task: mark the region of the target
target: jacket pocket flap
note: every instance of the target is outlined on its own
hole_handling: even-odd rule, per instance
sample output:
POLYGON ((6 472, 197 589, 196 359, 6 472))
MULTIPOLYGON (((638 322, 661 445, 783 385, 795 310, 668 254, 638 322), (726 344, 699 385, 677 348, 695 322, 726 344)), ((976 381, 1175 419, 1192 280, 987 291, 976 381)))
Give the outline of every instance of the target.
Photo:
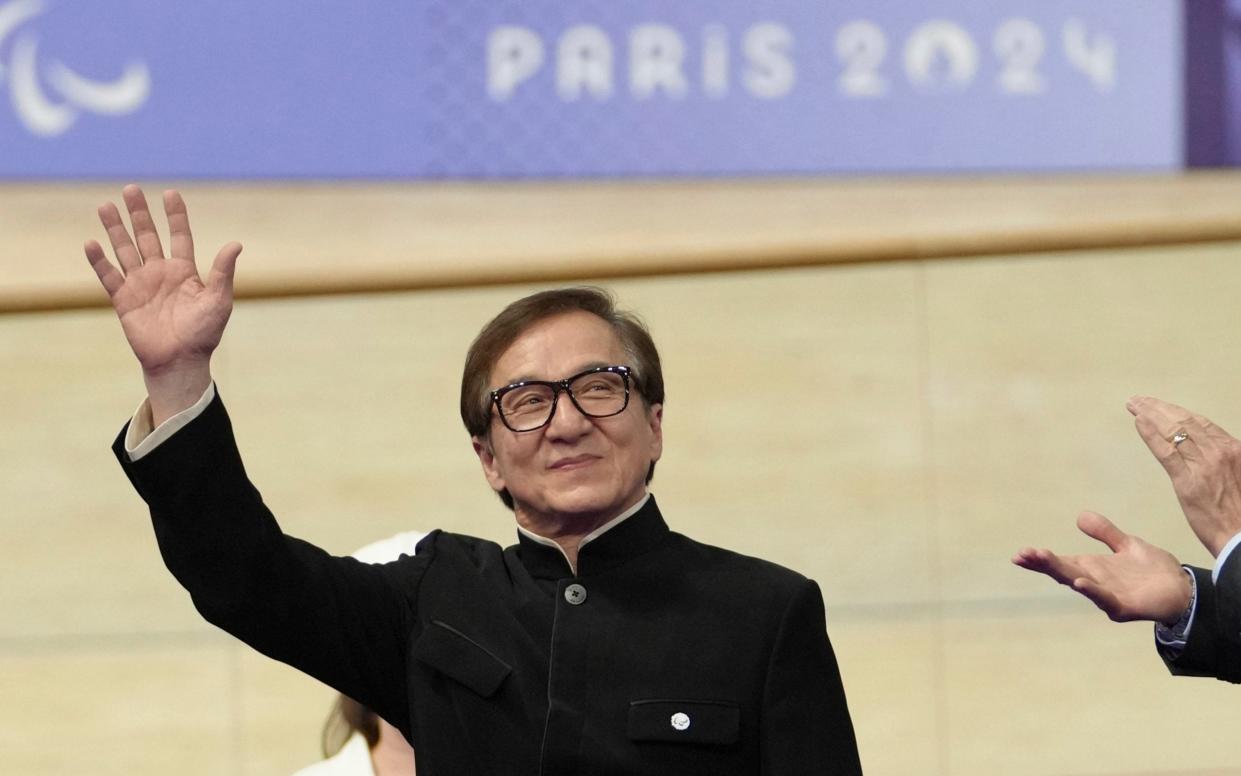
POLYGON ((631 740, 725 745, 735 743, 739 736, 740 710, 737 704, 721 701, 685 700, 640 700, 631 702, 628 719, 628 736, 631 740))
POLYGON ((476 642, 446 623, 434 619, 419 638, 413 648, 414 657, 420 662, 469 688, 481 696, 488 697, 494 694, 511 671, 511 667, 476 642))

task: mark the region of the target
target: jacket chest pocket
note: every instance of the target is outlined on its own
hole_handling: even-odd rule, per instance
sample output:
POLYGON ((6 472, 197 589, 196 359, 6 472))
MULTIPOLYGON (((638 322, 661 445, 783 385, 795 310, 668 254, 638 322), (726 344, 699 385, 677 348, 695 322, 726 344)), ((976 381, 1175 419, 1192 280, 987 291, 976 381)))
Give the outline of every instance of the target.
POLYGON ((413 646, 413 654, 416 660, 463 685, 484 698, 493 696, 511 671, 511 666, 497 657, 484 647, 451 626, 438 620, 433 620, 413 646))
POLYGON ((726 745, 735 743, 739 739, 740 711, 738 704, 720 701, 658 699, 631 701, 628 718, 628 736, 629 740, 706 745, 726 745))

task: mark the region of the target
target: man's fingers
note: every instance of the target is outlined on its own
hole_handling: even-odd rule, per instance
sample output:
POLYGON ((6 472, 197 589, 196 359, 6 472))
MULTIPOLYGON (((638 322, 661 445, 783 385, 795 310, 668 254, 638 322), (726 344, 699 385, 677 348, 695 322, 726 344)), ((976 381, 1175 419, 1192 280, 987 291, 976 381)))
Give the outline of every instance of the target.
POLYGON ((1150 416, 1166 429, 1167 431, 1184 421, 1191 413, 1183 407, 1154 397, 1134 397, 1139 400, 1140 412, 1150 416))
POLYGON ((1179 454, 1177 447, 1149 415, 1143 413, 1135 416, 1135 427, 1148 448, 1169 474, 1174 479, 1182 474, 1186 469, 1186 459, 1179 454))
POLYGON ((1148 418, 1160 436, 1172 446, 1173 451, 1181 457, 1191 462, 1201 460, 1202 454, 1200 444, 1208 442, 1208 435, 1200 417, 1177 405, 1147 396, 1143 404, 1139 418, 1148 418))
POLYGON ((1189 414, 1188 410, 1176 404, 1152 396, 1134 395, 1127 400, 1126 407, 1132 414, 1139 414, 1140 412, 1157 413, 1172 416, 1177 416, 1189 414))
MULTIPOLYGON (((1187 424, 1173 434, 1172 441, 1176 456, 1182 460, 1184 465, 1190 465, 1203 461, 1205 457, 1203 447, 1213 445, 1214 441, 1207 437, 1205 430, 1197 427, 1187 424)), ((1172 474, 1172 468, 1168 472, 1172 474)))
POLYGON ((243 249, 241 244, 237 242, 230 242, 221 248, 214 260, 207 281, 207 286, 214 291, 221 292, 231 299, 233 295, 233 283, 237 259, 243 249))
POLYGON ((1013 556, 1011 560, 1014 564, 1033 571, 1039 571, 1038 551, 1033 548, 1028 547, 1020 550, 1013 556))
MULTIPOLYGON (((1167 441, 1167 445, 1148 439, 1140 426, 1139 431, 1167 469, 1169 464, 1175 469, 1181 469, 1176 458, 1193 464, 1218 458, 1239 442, 1231 434, 1207 418, 1179 406, 1156 398, 1134 396, 1126 404, 1128 409, 1140 418, 1145 415, 1158 436, 1167 441), (1184 438, 1179 444, 1174 441, 1183 432, 1184 438)), ((1176 473, 1169 468, 1170 475, 1176 473)))
POLYGON ((1124 619, 1120 613, 1120 605, 1115 595, 1110 592, 1093 580, 1085 577, 1075 579, 1072 584, 1073 589, 1088 599, 1111 618, 1120 622, 1124 619))
POLYGON ((124 279, 120 272, 108 260, 101 245, 92 239, 85 243, 84 248, 87 259, 111 299, 123 285, 124 279))
POLYGON ((1094 512, 1087 511, 1078 515, 1077 524, 1080 530, 1088 536, 1104 543, 1114 552, 1119 552, 1129 540, 1129 536, 1104 516, 1094 512))
POLYGON ((138 251, 134 245, 117 207, 112 202, 106 202, 98 208, 98 216, 107 234, 111 245, 123 272, 127 275, 142 266, 142 261, 138 251))
POLYGON ((1063 558, 1048 550, 1029 548, 1023 548, 1011 560, 1018 566, 1047 575, 1059 583, 1068 586, 1088 599, 1112 618, 1116 620, 1120 605, 1115 596, 1102 586, 1078 563, 1072 558, 1063 558))
POLYGON ((1207 436, 1211 439, 1218 443, 1231 444, 1237 440, 1233 436, 1216 424, 1204 417, 1197 416, 1207 436))
POLYGON ((1151 397, 1133 397, 1126 405, 1137 418, 1146 418, 1154 427, 1159 435, 1166 440, 1170 440, 1178 431, 1182 430, 1185 423, 1191 420, 1191 412, 1175 404, 1151 397))
POLYGON ((1152 397, 1134 397, 1141 400, 1142 405, 1168 419, 1170 424, 1184 426, 1190 430, 1202 432, 1212 436, 1231 439, 1231 435, 1204 416, 1181 406, 1152 397))
POLYGON ((1154 455, 1161 460, 1163 456, 1172 452, 1172 444, 1166 436, 1163 429, 1157 424, 1152 416, 1146 413, 1135 414, 1134 424, 1140 436, 1154 455))
POLYGON ((163 198, 164 208, 169 227, 170 237, 170 254, 172 258, 194 261, 194 245, 186 206, 179 192, 174 190, 164 191, 163 198))
POLYGON ((130 184, 123 189, 122 193, 130 218, 136 244, 143 261, 145 262, 164 258, 162 246, 144 194, 137 185, 130 184))
POLYGON ((1068 585, 1083 572, 1075 564, 1057 555, 1052 551, 1045 549, 1025 548, 1017 553, 1012 560, 1017 566, 1049 576, 1060 584, 1068 585))
POLYGON ((1225 451, 1237 442, 1229 434, 1204 417, 1190 412, 1189 417, 1182 426, 1186 437, 1177 447, 1178 452, 1192 465, 1201 462, 1220 460, 1225 455, 1225 451))

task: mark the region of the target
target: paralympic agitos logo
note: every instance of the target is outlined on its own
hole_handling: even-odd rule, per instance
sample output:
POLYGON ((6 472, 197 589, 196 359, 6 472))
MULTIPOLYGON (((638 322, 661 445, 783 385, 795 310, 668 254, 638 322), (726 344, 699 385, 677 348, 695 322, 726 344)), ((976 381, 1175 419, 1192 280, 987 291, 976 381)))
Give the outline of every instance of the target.
POLYGON ((13 0, 7 3, 0 3, 0 83, 6 83, 12 105, 20 121, 32 134, 42 137, 58 136, 70 129, 83 112, 115 116, 133 112, 144 104, 150 93, 150 75, 146 65, 140 62, 128 64, 118 79, 105 82, 88 79, 57 60, 39 63, 39 37, 36 31, 22 27, 46 11, 43 0, 13 0), (14 36, 11 46, 5 46, 10 36, 14 36))

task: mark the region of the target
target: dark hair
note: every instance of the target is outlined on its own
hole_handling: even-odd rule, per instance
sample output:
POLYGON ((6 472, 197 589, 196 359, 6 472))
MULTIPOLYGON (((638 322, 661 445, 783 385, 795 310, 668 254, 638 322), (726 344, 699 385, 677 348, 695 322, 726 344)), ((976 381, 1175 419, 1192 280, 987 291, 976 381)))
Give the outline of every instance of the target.
MULTIPOLYGON (((469 435, 485 440, 488 436, 492 411, 488 381, 496 361, 523 333, 536 323, 557 315, 580 311, 596 315, 611 326, 630 360, 629 366, 634 370, 636 388, 647 407, 664 402, 664 385, 658 351, 645 325, 635 314, 617 309, 610 293, 598 287, 572 287, 538 292, 511 303, 482 329, 467 351, 461 386, 460 405, 461 416, 469 435)), ((506 489, 498 495, 511 510, 514 502, 506 489)), ((654 466, 652 462, 646 478, 647 483, 653 478, 654 466)))
POLYGON ((321 746, 325 757, 331 757, 340 751, 354 732, 361 733, 367 742, 369 748, 373 749, 378 743, 380 734, 379 717, 375 712, 353 699, 341 694, 333 705, 325 722, 321 737, 321 746))

